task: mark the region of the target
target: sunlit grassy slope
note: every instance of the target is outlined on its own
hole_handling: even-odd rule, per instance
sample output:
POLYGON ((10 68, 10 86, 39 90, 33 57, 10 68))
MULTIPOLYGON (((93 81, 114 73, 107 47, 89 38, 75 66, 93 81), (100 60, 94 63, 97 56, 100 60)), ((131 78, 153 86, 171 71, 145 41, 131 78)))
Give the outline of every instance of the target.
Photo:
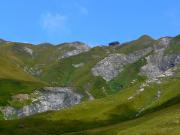
POLYGON ((169 47, 166 51, 166 53, 172 54, 179 53, 180 51, 180 35, 176 36, 171 42, 170 49, 169 47))
POLYGON ((32 76, 27 73, 19 66, 22 61, 12 54, 10 47, 10 45, 2 45, 0 48, 0 88, 0 105, 7 105, 9 100, 10 100, 11 96, 15 95, 19 93, 31 93, 34 89, 45 86, 47 84, 39 79, 32 76))
POLYGON ((90 102, 85 102, 79 105, 75 106, 71 108, 56 112, 50 112, 33 116, 31 117, 20 120, 8 121, 4 121, 0 122, 0 132, 4 134, 54 134, 62 134, 66 133, 79 134, 110 134, 134 134, 130 131, 133 131, 138 134, 139 133, 144 133, 149 134, 154 132, 154 134, 160 133, 165 134, 163 128, 169 128, 169 126, 174 129, 173 133, 180 131, 175 129, 180 125, 173 122, 177 119, 178 121, 180 118, 179 109, 178 109, 180 101, 180 92, 179 87, 180 79, 170 78, 164 81, 160 84, 153 84, 149 87, 145 88, 145 91, 139 93, 139 85, 134 86, 126 89, 122 91, 117 94, 106 98, 100 99, 90 102), (158 100, 157 93, 161 89, 162 94, 158 100), (163 130, 159 130, 155 125, 157 125, 162 123, 162 127, 159 125, 163 130), (157 129, 150 133, 149 127, 157 129), (137 93, 132 100, 128 100, 128 97, 135 95, 137 93), (143 112, 139 114, 139 111, 144 108, 143 112), (158 121, 154 126, 151 123, 155 122, 158 121), (140 129, 141 125, 144 129, 142 130, 140 129), (167 114, 174 114, 174 116, 169 115, 167 114), (169 106, 173 106, 169 108, 169 106))
POLYGON ((139 118, 118 124, 115 124, 108 126, 100 128, 97 128, 80 132, 72 133, 68 133, 65 135, 179 135, 180 131, 180 104, 177 104, 172 106, 156 112, 149 114, 139 118))

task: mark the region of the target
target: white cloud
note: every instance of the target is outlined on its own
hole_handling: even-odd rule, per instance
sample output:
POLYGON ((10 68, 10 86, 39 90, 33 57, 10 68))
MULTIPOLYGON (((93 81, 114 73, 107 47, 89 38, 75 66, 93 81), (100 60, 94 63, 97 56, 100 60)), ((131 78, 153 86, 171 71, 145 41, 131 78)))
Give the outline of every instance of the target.
POLYGON ((65 14, 57 13, 48 12, 41 15, 40 23, 41 27, 48 35, 49 36, 53 37, 55 35, 61 35, 61 36, 65 35, 69 34, 68 35, 72 32, 70 28, 71 24, 72 23, 78 20, 79 15, 82 16, 87 16, 89 14, 89 10, 85 7, 77 3, 75 3, 72 7, 72 9, 65 12, 65 14))
POLYGON ((75 13, 82 15, 89 15, 89 11, 88 8, 83 5, 82 5, 78 3, 74 3, 73 7, 73 11, 74 10, 78 11, 75 13))
POLYGON ((79 6, 81 14, 86 15, 90 14, 89 13, 88 9, 84 7, 81 6, 80 8, 79 6))
POLYGON ((67 29, 67 23, 68 17, 64 15, 57 13, 53 14, 51 13, 47 13, 42 15, 41 24, 42 28, 48 32, 49 33, 65 32, 67 29))

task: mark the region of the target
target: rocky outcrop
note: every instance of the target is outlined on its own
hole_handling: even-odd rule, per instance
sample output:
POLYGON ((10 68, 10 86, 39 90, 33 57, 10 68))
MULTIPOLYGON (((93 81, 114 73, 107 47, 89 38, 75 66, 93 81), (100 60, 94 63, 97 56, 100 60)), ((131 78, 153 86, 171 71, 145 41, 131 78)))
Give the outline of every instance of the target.
POLYGON ((172 56, 164 56, 164 54, 162 53, 158 53, 151 55, 147 57, 146 56, 147 64, 141 68, 141 74, 148 76, 150 78, 155 78, 160 75, 164 73, 164 72, 180 63, 180 54, 176 56, 170 55, 172 56))
POLYGON ((28 54, 32 56, 34 52, 31 48, 25 47, 23 47, 23 50, 28 54))
POLYGON ((89 100, 94 100, 95 99, 93 95, 87 90, 85 92, 88 96, 89 100))
POLYGON ((32 75, 33 76, 40 76, 43 72, 43 70, 46 65, 47 64, 39 64, 35 65, 33 67, 25 66, 24 67, 24 71, 27 72, 27 73, 32 75))
POLYGON ((70 51, 65 51, 63 55, 59 57, 61 58, 58 59, 68 58, 68 57, 77 55, 81 53, 86 52, 90 50, 90 47, 87 45, 83 43, 78 42, 74 42, 72 43, 68 43, 67 46, 72 48, 71 49, 70 51))
POLYGON ((34 50, 30 48, 23 45, 16 45, 11 48, 14 50, 14 51, 24 53, 32 57, 34 54, 34 50))
POLYGON ((139 74, 147 76, 150 78, 156 78, 156 76, 158 76, 162 74, 169 69, 179 64, 180 64, 180 52, 176 54, 165 54, 165 50, 170 46, 172 38, 168 37, 164 37, 157 41, 155 45, 152 47, 147 48, 142 50, 137 51, 128 55, 122 54, 111 54, 107 57, 95 65, 92 69, 92 74, 95 76, 100 76, 107 81, 109 81, 113 79, 115 77, 122 71, 123 71, 125 65, 133 63, 137 61, 141 58, 147 56, 146 58, 147 64, 141 68, 141 73, 139 74), (150 52, 154 52, 153 53, 149 55, 150 52))
POLYGON ((66 107, 69 107, 76 104, 80 103, 82 96, 73 92, 72 88, 53 87, 47 87, 33 93, 31 97, 32 97, 32 103, 19 109, 16 109, 10 106, 2 107, 1 106, 0 110, 3 114, 5 119, 9 119, 20 118, 27 116, 52 110, 59 110, 66 107))
POLYGON ((141 58, 145 56, 152 51, 152 48, 148 48, 143 50, 142 50, 134 52, 134 53, 128 55, 122 54, 111 54, 107 57, 95 65, 96 66, 92 68, 92 72, 94 76, 100 76, 107 81, 109 81, 115 77, 122 71, 123 71, 123 67, 128 64, 130 64, 135 62, 141 58))
POLYGON ((73 64, 71 65, 75 68, 83 67, 84 65, 84 63, 80 63, 78 64, 73 64))
POLYGON ((12 100, 15 101, 21 101, 19 102, 29 100, 29 98, 30 98, 28 94, 18 94, 13 96, 12 95, 12 100))
POLYGON ((154 45, 154 52, 153 54, 146 57, 147 63, 146 65, 141 68, 141 74, 144 75, 148 76, 148 78, 155 78, 162 74, 169 69, 176 66, 180 64, 180 53, 174 54, 173 55, 165 54, 165 50, 169 47, 171 39, 172 38, 163 38, 157 43, 159 44, 154 45))

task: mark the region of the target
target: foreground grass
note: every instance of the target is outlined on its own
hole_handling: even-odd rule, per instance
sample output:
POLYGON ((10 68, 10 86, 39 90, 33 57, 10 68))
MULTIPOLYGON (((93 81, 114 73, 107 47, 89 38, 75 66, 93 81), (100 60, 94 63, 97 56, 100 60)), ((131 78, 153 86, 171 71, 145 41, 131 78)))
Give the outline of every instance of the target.
MULTIPOLYGON (((163 119, 168 115, 167 122, 171 119, 168 111, 163 113, 163 109, 176 104, 180 103, 179 79, 170 78, 161 84, 153 84, 142 92, 136 95, 132 101, 127 98, 133 95, 139 91, 139 83, 135 86, 120 92, 114 96, 110 96, 106 98, 100 99, 90 102, 85 102, 81 104, 68 109, 63 110, 55 112, 49 112, 37 115, 19 120, 9 121, 0 121, 0 132, 4 135, 11 135, 9 134, 19 135, 24 134, 29 135, 33 134, 44 135, 52 135, 70 133, 74 132, 82 134, 100 134, 104 135, 107 131, 110 135, 119 133, 121 135, 121 130, 125 135, 132 130, 139 132, 141 131, 140 128, 141 125, 138 126, 143 121, 147 121, 144 125, 144 129, 149 128, 147 127, 154 124, 151 123, 158 121, 164 123, 163 119), (125 130, 123 131, 123 124, 124 122, 139 118, 140 118, 140 121, 134 122, 132 124, 132 129, 130 125, 126 125, 127 131, 125 130), (158 119, 154 115, 147 117, 150 113, 161 110, 162 108, 162 112, 158 114, 159 117, 162 113, 162 118, 158 119), (157 100, 157 91, 159 90, 163 91, 161 97, 157 100), (137 113, 143 108, 145 108, 145 111, 137 117, 137 113), (113 125, 116 125, 119 124, 117 129, 112 127, 112 130, 108 129, 113 125), (145 113, 144 120, 141 121, 140 116, 143 116, 145 113), (149 121, 151 117, 155 120, 149 121), (93 129, 101 130, 99 132, 93 129), (137 126, 137 128, 133 128, 133 126, 137 126), (148 122, 151 122, 150 125, 148 122), (88 130, 87 133, 85 130, 88 130)), ((176 114, 177 110, 179 112, 178 106, 172 107, 175 109, 170 110, 170 112, 176 114)), ((175 115, 172 117, 172 123, 175 119, 175 115)), ((179 118, 179 113, 177 113, 177 118, 179 118)), ((149 132, 147 129, 147 134, 149 132)), ((144 134, 146 133, 145 129, 144 134)))
POLYGON ((28 93, 26 94, 32 93, 35 89, 40 88, 46 85, 44 84, 46 83, 40 82, 28 81, 20 80, 4 79, 0 79, 0 106, 6 105, 9 104, 10 99, 11 101, 11 96, 21 93, 21 94, 25 93, 23 94, 28 93))
POLYGON ((83 131, 75 133, 68 133, 65 135, 179 135, 180 133, 180 104, 178 104, 164 109, 160 111, 155 112, 136 119, 125 122, 118 124, 113 125, 95 129, 83 131))

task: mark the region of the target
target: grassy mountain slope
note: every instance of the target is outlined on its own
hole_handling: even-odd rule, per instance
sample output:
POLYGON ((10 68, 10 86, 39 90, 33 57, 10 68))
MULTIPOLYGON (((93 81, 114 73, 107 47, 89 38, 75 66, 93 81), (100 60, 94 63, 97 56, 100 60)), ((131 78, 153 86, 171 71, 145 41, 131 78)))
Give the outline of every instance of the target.
POLYGON ((136 119, 125 122, 118 124, 116 124, 100 128, 89 130, 84 131, 75 133, 68 133, 65 135, 134 135, 138 134, 153 135, 179 135, 180 129, 180 104, 178 104, 164 109, 163 110, 152 113, 136 119))
POLYGON ((175 54, 180 52, 180 35, 176 36, 176 37, 172 39, 171 43, 170 48, 169 47, 166 51, 166 53, 172 54, 175 54))
POLYGON ((0 89, 0 105, 7 105, 9 100, 12 98, 10 97, 19 93, 31 93, 34 89, 45 86, 47 84, 39 79, 32 76, 25 72, 18 64, 19 62, 20 64, 20 60, 15 57, 16 56, 11 55, 11 52, 8 45, 6 46, 4 45, 0 47, 1 54, 0 52, 0 89))
MULTIPOLYGON (((73 135, 89 135, 93 134, 100 135, 132 135, 137 134, 158 135, 175 135, 180 133, 180 87, 179 70, 177 70, 175 76, 162 78, 161 83, 152 83, 141 90, 142 83, 146 81, 147 77, 139 75, 141 67, 147 64, 145 57, 131 64, 124 66, 124 69, 118 76, 107 82, 100 77, 93 76, 91 70, 94 65, 112 53, 120 53, 129 54, 152 46, 159 41, 157 41, 145 35, 134 41, 126 43, 121 46, 101 47, 96 47, 88 51, 75 56, 62 59, 58 59, 67 51, 72 51, 74 48, 67 43, 55 46, 48 44, 43 44, 35 46, 30 44, 14 43, 1 42, 0 51, 0 106, 10 105, 11 106, 22 106, 11 101, 11 96, 21 93, 32 93, 35 89, 47 86, 70 86, 75 88, 77 92, 83 94, 85 100, 80 104, 70 108, 59 111, 47 112, 18 120, 6 121, 0 121, 0 135, 17 135, 31 134, 46 135, 64 134, 73 135), (32 69, 37 67, 43 71, 40 75, 33 75, 25 69, 32 69), (96 99, 93 101, 86 101, 88 97, 87 91, 96 99), (77 68, 76 65, 82 65, 77 68)), ((165 50, 166 54, 179 54, 179 35, 171 40, 170 47, 165 50)), ((4 117, 0 114, 0 120, 4 117)))
POLYGON ((129 85, 132 80, 140 81, 144 78, 138 76, 139 71, 142 66, 146 63, 143 59, 136 63, 128 65, 123 72, 119 74, 119 76, 115 78, 110 82, 108 83, 100 77, 96 77, 92 75, 91 70, 95 64, 112 53, 132 53, 136 51, 150 47, 153 45, 154 41, 153 39, 147 36, 143 36, 137 40, 131 42, 123 45, 122 46, 112 47, 96 47, 85 53, 65 59, 59 62, 57 62, 48 67, 44 70, 44 74, 41 77, 42 80, 46 81, 50 81, 52 82, 48 82, 56 85, 69 86, 76 87, 79 92, 88 96, 83 92, 88 91, 96 98, 99 98, 107 96, 107 95, 115 93, 129 85), (85 64, 84 65, 83 67, 77 68, 73 67, 74 64, 79 64, 81 63, 85 64), (129 76, 129 74, 131 74, 131 78, 124 78, 123 80, 123 76, 129 76), (129 71, 129 68, 131 72, 127 72, 129 71), (143 43, 146 42, 146 44, 143 43))
POLYGON ((118 47, 116 51, 119 53, 122 53, 127 54, 131 53, 135 51, 141 50, 149 47, 152 47, 156 41, 157 40, 152 39, 151 37, 147 35, 144 35, 142 36, 136 40, 122 44, 119 48, 118 47))
POLYGON ((131 130, 138 134, 141 133, 148 134, 149 130, 149 127, 156 129, 152 134, 165 134, 163 128, 167 128, 175 129, 173 133, 177 133, 180 131, 176 128, 180 125, 173 122, 177 119, 178 121, 180 118, 179 112, 180 94, 179 87, 180 79, 176 78, 170 78, 165 80, 160 84, 153 84, 150 86, 145 88, 145 91, 139 93, 139 84, 124 90, 115 95, 106 98, 100 99, 95 100, 91 102, 85 102, 81 104, 68 109, 56 112, 51 112, 40 114, 27 118, 21 120, 7 121, 0 121, 0 133, 5 134, 57 134, 62 134, 67 133, 76 134, 96 134, 92 132, 95 132, 98 134, 128 134, 132 134, 131 130), (157 98, 157 93, 160 89, 162 93, 160 98, 157 98), (157 123, 161 124, 162 123, 162 130, 156 130, 159 129, 155 125, 161 126, 157 123), (127 99, 134 94, 134 98, 131 100, 127 99), (153 126, 151 123, 155 122, 159 121, 153 126), (174 114, 172 117, 167 114, 174 114), (140 114, 142 107, 144 110, 140 114), (139 129, 144 126, 144 130, 139 129), (127 120, 127 124, 123 122, 127 120), (166 108, 170 106, 173 107, 166 108), (151 113, 156 111, 156 113, 151 113), (139 117, 144 115, 144 117, 139 117))
POLYGON ((149 47, 150 43, 152 46, 153 39, 145 36, 127 45, 123 45, 119 47, 97 47, 93 48, 89 51, 75 56, 64 59, 58 60, 63 54, 65 52, 70 51, 74 48, 67 43, 55 46, 48 44, 42 44, 35 46, 31 44, 8 42, 9 43, 4 42, 0 49, 0 62, 2 66, 0 66, 0 71, 1 85, 5 81, 9 81, 8 84, 10 86, 2 86, 0 90, 5 98, 1 98, 4 102, 3 105, 8 102, 12 95, 15 94, 22 93, 20 92, 27 93, 32 92, 33 90, 42 86, 70 86, 75 87, 77 91, 84 95, 84 99, 88 98, 86 91, 88 91, 96 98, 100 98, 117 92, 121 89, 126 87, 133 79, 140 79, 137 75, 139 70, 142 65, 136 64, 129 65, 129 68, 133 77, 124 80, 122 76, 128 74, 127 69, 120 75, 112 81, 108 83, 100 77, 96 77, 92 75, 91 70, 94 65, 98 62, 106 57, 112 53, 119 53, 119 49, 123 51, 120 53, 126 53, 126 50, 130 50, 129 52, 149 47), (42 70, 42 74, 38 76, 32 76, 30 73, 26 72, 28 68, 28 71, 36 68, 42 70), (32 55, 23 49, 26 48, 33 50, 33 55, 32 55), (83 63, 84 66, 77 68, 72 65, 77 65, 83 63), (148 45, 143 46, 144 41, 148 42, 148 45), (133 66, 137 67, 131 69, 130 67, 135 67, 133 66), (17 81, 19 83, 13 83, 17 81), (21 84, 24 87, 20 87, 21 84), (6 90, 8 92, 2 92, 6 90), (29 82, 30 85, 26 84, 29 82), (122 84, 120 83, 122 80, 122 84), (29 87, 31 85, 33 87, 29 87))

